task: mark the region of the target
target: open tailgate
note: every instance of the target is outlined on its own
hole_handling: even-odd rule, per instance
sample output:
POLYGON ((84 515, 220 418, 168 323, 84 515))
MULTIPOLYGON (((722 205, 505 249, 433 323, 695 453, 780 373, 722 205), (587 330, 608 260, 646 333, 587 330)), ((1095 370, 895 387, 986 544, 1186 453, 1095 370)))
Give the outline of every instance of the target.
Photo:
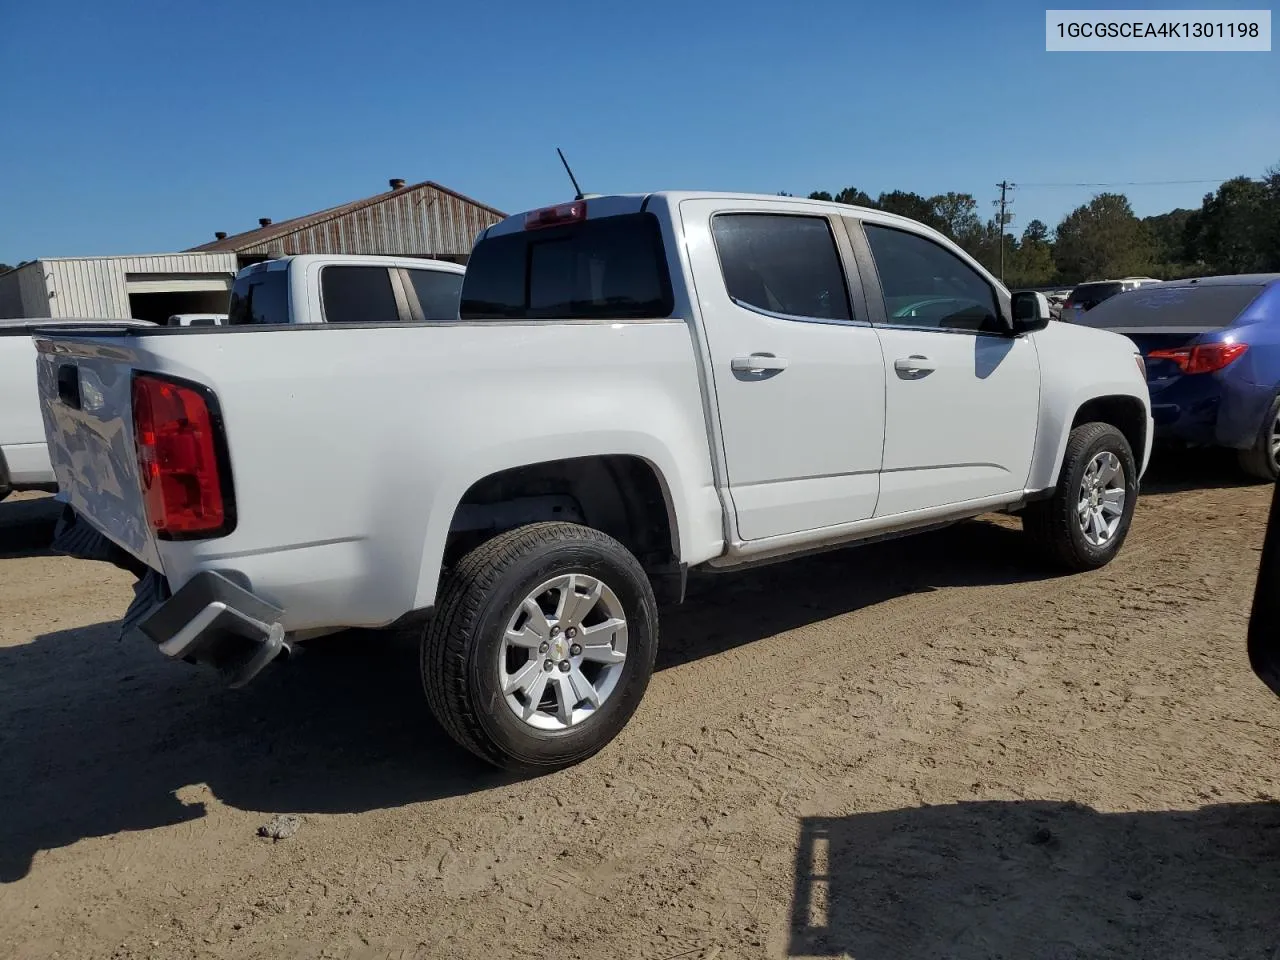
POLYGON ((138 360, 137 341, 129 337, 129 324, 60 331, 51 327, 37 329, 34 336, 37 352, 37 385, 51 461, 61 496, 84 521, 152 569, 162 570, 161 560, 146 514, 135 449, 131 408, 132 376, 138 360))

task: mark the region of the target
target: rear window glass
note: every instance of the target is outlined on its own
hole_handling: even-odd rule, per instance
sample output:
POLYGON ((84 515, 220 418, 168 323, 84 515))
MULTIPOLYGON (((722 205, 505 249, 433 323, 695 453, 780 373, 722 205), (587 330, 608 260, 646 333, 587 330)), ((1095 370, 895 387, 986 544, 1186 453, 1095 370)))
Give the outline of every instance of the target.
POLYGON ((1107 300, 1081 318, 1080 325, 1108 329, 1176 327, 1181 328, 1212 329, 1230 325, 1261 292, 1262 285, 1225 285, 1195 286, 1150 285, 1107 300))
POLYGON ((423 269, 407 269, 408 275, 426 321, 449 321, 457 319, 463 275, 423 269))
POLYGON ((235 279, 228 309, 228 325, 265 324, 286 324, 290 323, 287 270, 257 272, 240 276, 235 279))
POLYGON ((652 214, 637 213, 503 235, 481 241, 472 253, 462 287, 460 313, 463 320, 523 319, 655 318, 669 316, 673 309, 673 298, 658 222, 652 214))
POLYGON ((400 317, 391 283, 389 270, 384 267, 360 266, 325 266, 321 272, 321 292, 325 322, 329 324, 398 322, 400 317))
POLYGON ((1122 292, 1123 288, 1121 283, 1106 283, 1082 285, 1074 289, 1070 296, 1070 304, 1089 310, 1106 300, 1122 292))

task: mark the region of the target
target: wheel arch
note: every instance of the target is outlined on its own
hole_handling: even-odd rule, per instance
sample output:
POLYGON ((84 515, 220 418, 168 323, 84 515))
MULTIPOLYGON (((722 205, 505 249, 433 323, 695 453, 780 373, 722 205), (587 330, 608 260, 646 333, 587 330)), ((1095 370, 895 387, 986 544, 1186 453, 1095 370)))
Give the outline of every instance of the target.
POLYGON ((671 577, 682 587, 688 506, 682 502, 682 478, 673 465, 635 451, 600 454, 591 453, 543 458, 526 457, 475 472, 451 485, 453 492, 438 496, 428 524, 421 561, 416 609, 433 605, 444 572, 464 553, 498 534, 529 523, 559 520, 588 525, 617 539, 635 555, 658 584, 671 577))
POLYGON ((1050 492, 1057 485, 1071 432, 1082 424, 1090 422, 1106 422, 1119 429, 1129 443, 1141 475, 1145 471, 1152 441, 1149 402, 1132 392, 1132 387, 1126 387, 1091 391, 1084 395, 1064 397, 1065 402, 1055 401, 1050 397, 1044 404, 1035 451, 1027 486, 1028 491, 1042 493, 1050 492))
POLYGON ((1111 394, 1091 398, 1082 403, 1077 409, 1067 432, 1085 423, 1096 422, 1108 423, 1120 430, 1129 444, 1135 460, 1142 462, 1147 440, 1147 411, 1141 400, 1131 395, 1111 394))

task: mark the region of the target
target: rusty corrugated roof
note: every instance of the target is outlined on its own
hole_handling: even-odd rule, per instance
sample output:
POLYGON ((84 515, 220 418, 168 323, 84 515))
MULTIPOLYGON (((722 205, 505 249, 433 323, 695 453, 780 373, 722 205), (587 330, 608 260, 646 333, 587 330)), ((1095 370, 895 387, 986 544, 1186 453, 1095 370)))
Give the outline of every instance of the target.
MULTIPOLYGON (((478 219, 492 223, 505 218, 507 214, 432 181, 424 181, 306 215, 283 221, 189 248, 191 252, 233 251, 240 252, 263 249, 269 243, 351 215, 389 200, 406 197, 416 192, 436 191, 463 205, 470 206, 483 215, 478 219)), ((349 252, 333 250, 324 252, 349 252)))

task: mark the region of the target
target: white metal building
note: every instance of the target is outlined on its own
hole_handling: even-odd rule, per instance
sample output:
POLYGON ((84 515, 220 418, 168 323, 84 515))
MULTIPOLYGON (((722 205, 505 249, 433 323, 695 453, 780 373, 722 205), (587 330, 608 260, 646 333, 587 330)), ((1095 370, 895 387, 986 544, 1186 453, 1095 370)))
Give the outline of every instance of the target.
POLYGON ((234 252, 187 253, 172 254, 38 259, 0 275, 0 318, 67 318, 138 319, 161 323, 175 313, 226 313, 232 281, 238 268, 234 252))

